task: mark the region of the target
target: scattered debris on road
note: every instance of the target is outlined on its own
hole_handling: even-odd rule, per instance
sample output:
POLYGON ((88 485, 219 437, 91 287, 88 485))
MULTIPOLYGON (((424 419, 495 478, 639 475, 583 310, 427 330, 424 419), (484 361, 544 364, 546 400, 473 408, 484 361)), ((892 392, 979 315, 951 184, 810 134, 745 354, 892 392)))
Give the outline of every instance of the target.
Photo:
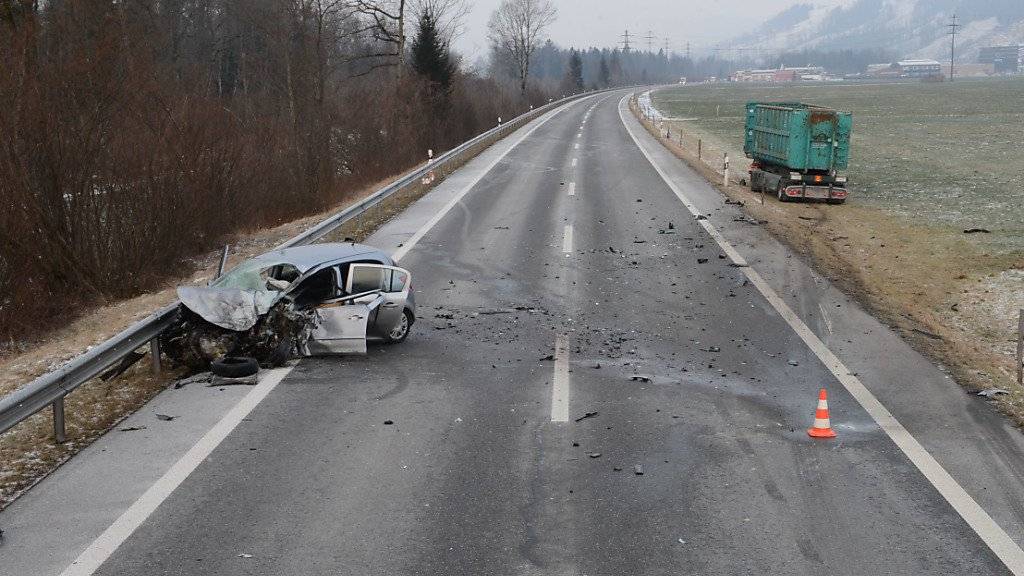
POLYGON ((155 415, 158 420, 165 421, 172 421, 174 420, 178 417, 176 416, 167 415, 163 414, 157 413, 155 415))
POLYGON ((988 234, 992 232, 988 229, 980 228, 970 228, 963 231, 964 234, 968 234, 983 233, 988 234))
POLYGON ((591 452, 593 453, 589 453, 588 456, 593 459, 600 458, 602 454, 599 452, 591 452))
POLYGON ((634 474, 638 476, 640 476, 644 475, 644 469, 642 465, 638 464, 634 466, 634 474))
POLYGON ((598 416, 598 412, 594 411, 596 412, 588 412, 581 416, 575 419, 575 422, 580 422, 584 420, 598 416))
POLYGON ((139 431, 147 429, 147 426, 143 425, 141 426, 136 426, 126 427, 118 429, 119 431, 124 432, 139 431))

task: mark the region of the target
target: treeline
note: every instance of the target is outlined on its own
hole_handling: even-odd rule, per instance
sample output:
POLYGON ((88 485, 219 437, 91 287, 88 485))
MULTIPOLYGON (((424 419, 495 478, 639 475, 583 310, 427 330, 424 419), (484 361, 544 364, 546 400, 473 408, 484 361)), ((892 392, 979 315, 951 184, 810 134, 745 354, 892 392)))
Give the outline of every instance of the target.
POLYGON ((798 67, 803 66, 822 66, 829 72, 835 74, 855 74, 865 72, 869 64, 890 63, 899 59, 899 52, 883 48, 860 49, 825 50, 819 49, 805 49, 797 51, 788 51, 769 57, 765 64, 765 68, 778 68, 782 66, 798 67))
POLYGON ((0 346, 67 322, 83 306, 136 295, 181 272, 184 259, 213 249, 232 233, 270 226, 326 208, 377 182, 425 161, 427 149, 444 150, 552 96, 533 84, 525 93, 515 85, 462 70, 447 49, 452 27, 445 0, 373 2, 366 0, 121 0, 113 3, 87 0, 0 0, 0 297, 0 346))
MULTIPOLYGON (((657 52, 633 50, 591 48, 587 49, 563 48, 548 39, 535 53, 531 71, 535 79, 545 90, 565 94, 582 89, 599 89, 640 84, 655 84, 678 81, 682 77, 704 76, 715 68, 704 67, 690 59, 675 53, 666 54, 662 49, 657 52)), ((514 70, 510 62, 500 53, 496 52, 491 55, 491 75, 498 77, 510 77, 514 75, 514 70)))

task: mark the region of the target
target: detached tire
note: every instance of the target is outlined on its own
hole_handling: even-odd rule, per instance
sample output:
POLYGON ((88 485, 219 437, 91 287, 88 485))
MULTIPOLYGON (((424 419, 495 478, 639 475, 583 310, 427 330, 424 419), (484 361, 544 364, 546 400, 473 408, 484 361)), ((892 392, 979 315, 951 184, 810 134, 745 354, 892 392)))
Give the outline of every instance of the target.
POLYGON ((777 199, 781 202, 789 202, 790 198, 785 194, 785 189, 786 187, 782 180, 780 180, 776 188, 777 199))
POLYGON ((215 375, 227 378, 241 378, 257 374, 259 370, 259 365, 256 359, 248 357, 234 357, 229 356, 211 361, 210 368, 211 372, 215 375))

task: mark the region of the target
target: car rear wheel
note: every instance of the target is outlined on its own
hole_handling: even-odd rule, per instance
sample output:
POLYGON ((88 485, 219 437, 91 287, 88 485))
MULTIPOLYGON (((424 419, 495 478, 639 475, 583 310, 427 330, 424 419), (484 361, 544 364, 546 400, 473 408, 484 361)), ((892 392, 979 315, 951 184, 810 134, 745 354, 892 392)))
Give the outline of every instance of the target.
POLYGON ((408 337, 414 318, 411 311, 407 309, 405 309, 397 326, 391 330, 388 335, 388 343, 398 343, 402 342, 408 337))

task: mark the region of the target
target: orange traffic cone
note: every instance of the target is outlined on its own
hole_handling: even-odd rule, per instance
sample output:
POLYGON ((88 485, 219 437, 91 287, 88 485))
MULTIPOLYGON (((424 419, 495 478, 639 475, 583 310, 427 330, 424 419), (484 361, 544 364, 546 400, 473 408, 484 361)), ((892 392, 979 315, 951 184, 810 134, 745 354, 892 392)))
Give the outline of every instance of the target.
POLYGON ((830 424, 829 412, 827 402, 827 393, 825 388, 822 388, 819 393, 819 397, 813 426, 808 430, 808 434, 812 437, 819 438, 832 438, 836 437, 836 433, 831 429, 830 424))

